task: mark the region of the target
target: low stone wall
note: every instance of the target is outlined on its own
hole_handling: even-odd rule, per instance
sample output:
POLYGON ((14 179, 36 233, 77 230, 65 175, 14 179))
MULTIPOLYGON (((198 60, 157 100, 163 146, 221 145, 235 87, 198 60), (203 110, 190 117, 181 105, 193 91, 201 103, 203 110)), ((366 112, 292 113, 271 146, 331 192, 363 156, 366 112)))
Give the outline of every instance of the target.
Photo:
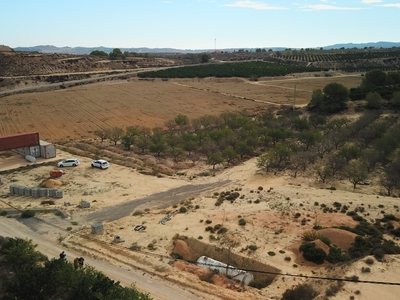
POLYGON ((40 198, 44 197, 49 198, 56 198, 58 199, 63 198, 63 191, 61 190, 49 188, 31 188, 23 186, 17 185, 11 185, 10 188, 10 194, 16 196, 31 197, 36 198, 40 198))

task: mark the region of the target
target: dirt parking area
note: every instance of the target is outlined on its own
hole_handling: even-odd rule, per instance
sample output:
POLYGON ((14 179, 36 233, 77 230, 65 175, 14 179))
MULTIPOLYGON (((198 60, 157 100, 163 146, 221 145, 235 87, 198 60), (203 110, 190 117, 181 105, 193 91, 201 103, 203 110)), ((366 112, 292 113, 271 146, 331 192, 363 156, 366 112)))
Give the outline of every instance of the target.
MULTIPOLYGON (((61 177, 56 179, 62 184, 53 187, 63 190, 64 198, 56 200, 56 207, 61 207, 71 212, 78 211, 76 207, 82 200, 86 200, 92 204, 89 210, 92 211, 102 207, 115 205, 127 201, 188 184, 186 180, 169 178, 158 178, 154 176, 149 176, 141 174, 130 168, 112 164, 109 169, 103 170, 91 167, 91 159, 83 157, 74 156, 62 151, 58 151, 58 156, 55 160, 46 162, 45 165, 36 167, 30 165, 21 157, 12 157, 13 166, 26 166, 22 169, 8 174, 1 175, 3 184, 0 188, 0 193, 4 200, 19 208, 32 207, 42 207, 41 202, 46 199, 42 198, 35 199, 27 197, 9 196, 9 185, 14 184, 30 187, 38 187, 41 183, 49 178, 49 172, 57 167, 57 161, 72 157, 80 159, 80 165, 76 167, 63 167, 65 174, 61 177), (64 208, 64 202, 68 202, 72 205, 64 208)), ((0 161, 2 166, 4 161, 11 160, 11 158, 4 158, 0 161)))

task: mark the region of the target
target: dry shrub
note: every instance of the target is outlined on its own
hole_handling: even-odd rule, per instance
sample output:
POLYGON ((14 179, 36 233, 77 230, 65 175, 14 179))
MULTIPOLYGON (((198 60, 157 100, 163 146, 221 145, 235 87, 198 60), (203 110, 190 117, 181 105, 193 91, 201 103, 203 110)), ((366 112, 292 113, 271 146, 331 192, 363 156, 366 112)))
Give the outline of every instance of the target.
POLYGON ((309 231, 307 231, 303 233, 302 238, 305 241, 314 241, 320 238, 320 236, 317 231, 313 230, 309 231))

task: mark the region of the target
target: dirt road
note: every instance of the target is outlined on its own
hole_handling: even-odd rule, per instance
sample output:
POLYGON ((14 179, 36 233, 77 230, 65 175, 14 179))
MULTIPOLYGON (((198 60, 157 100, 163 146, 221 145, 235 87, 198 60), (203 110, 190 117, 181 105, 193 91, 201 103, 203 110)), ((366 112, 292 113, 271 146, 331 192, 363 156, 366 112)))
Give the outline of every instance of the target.
MULTIPOLYGON (((120 281, 122 285, 127 286, 134 284, 139 290, 150 293, 153 298, 162 300, 173 299, 183 300, 190 299, 203 299, 203 298, 189 291, 171 283, 161 278, 148 275, 140 271, 128 267, 124 268, 116 266, 106 261, 99 260, 88 257, 85 257, 85 263, 93 267, 102 272, 114 280, 120 281)), ((59 253, 64 249, 54 241, 46 238, 42 232, 35 232, 16 220, 11 218, 0 217, 0 236, 6 236, 26 239, 30 239, 37 245, 37 250, 41 252, 50 258, 58 257, 59 253)), ((72 259, 82 254, 70 250, 66 250, 67 258, 72 259)))
POLYGON ((161 192, 142 198, 130 201, 114 206, 104 208, 85 216, 80 217, 85 221, 93 223, 107 221, 113 221, 129 215, 136 209, 145 205, 147 207, 165 208, 181 202, 182 201, 193 196, 196 196, 203 192, 228 184, 231 180, 224 180, 211 183, 192 185, 187 185, 161 192))

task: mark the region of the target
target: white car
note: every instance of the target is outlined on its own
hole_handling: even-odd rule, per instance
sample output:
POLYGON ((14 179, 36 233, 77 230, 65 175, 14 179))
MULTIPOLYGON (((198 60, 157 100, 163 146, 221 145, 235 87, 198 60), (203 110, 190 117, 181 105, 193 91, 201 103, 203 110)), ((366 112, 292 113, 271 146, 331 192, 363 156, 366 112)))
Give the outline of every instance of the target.
POLYGON ((93 160, 91 164, 92 167, 103 169, 107 169, 109 166, 109 165, 108 161, 100 159, 101 160, 93 160))
POLYGON ((58 162, 57 166, 62 168, 63 167, 75 167, 79 165, 80 163, 81 162, 77 159, 73 158, 69 159, 66 159, 59 162, 58 162))

